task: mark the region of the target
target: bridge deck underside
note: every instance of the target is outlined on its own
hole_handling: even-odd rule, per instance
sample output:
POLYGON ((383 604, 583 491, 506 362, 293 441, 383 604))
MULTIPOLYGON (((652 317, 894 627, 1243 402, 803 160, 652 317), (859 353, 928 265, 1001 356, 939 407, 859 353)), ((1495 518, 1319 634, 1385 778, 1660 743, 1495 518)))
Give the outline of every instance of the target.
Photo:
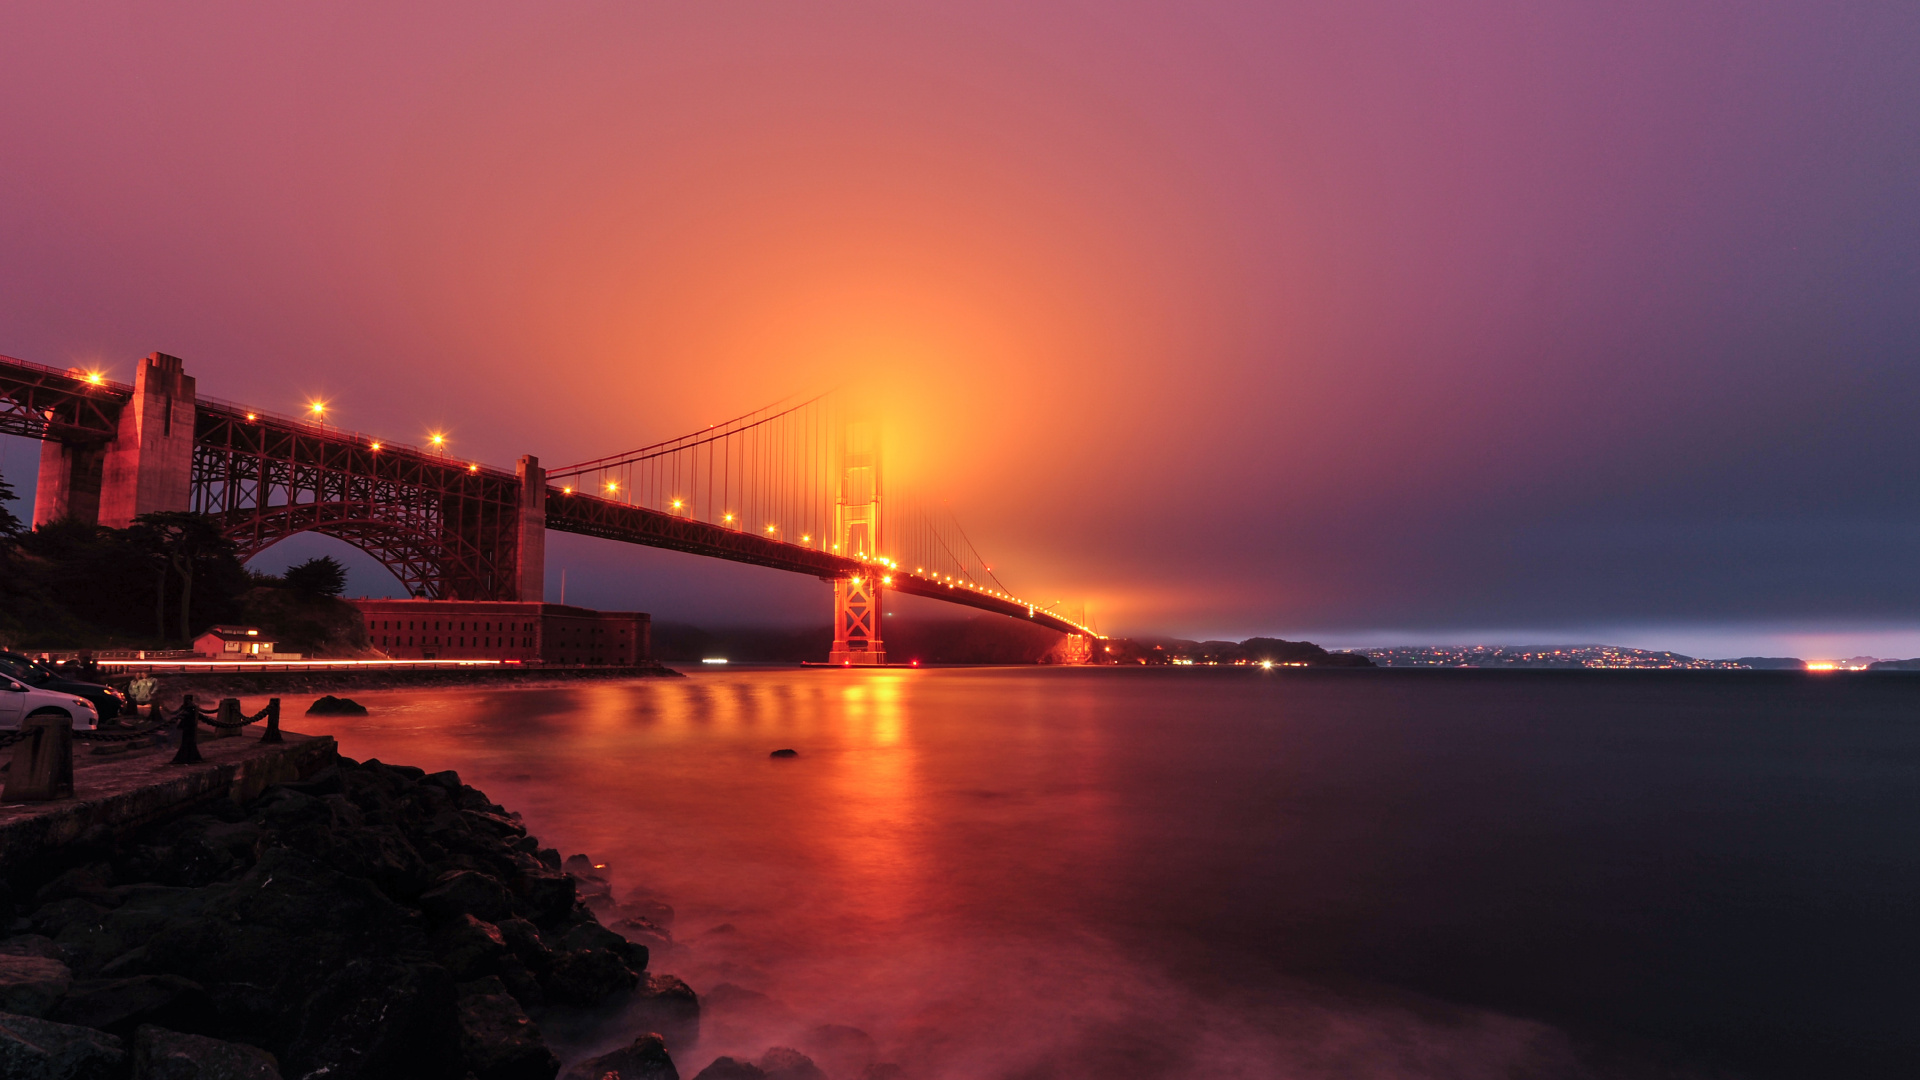
MULTIPOLYGON (((590 536, 812 575, 826 580, 876 572, 859 560, 646 508, 548 488, 546 526, 550 530, 590 536)), ((1043 611, 955 584, 938 583, 911 574, 894 571, 885 589, 1027 620, 1064 634, 1084 633, 1078 626, 1043 611)))

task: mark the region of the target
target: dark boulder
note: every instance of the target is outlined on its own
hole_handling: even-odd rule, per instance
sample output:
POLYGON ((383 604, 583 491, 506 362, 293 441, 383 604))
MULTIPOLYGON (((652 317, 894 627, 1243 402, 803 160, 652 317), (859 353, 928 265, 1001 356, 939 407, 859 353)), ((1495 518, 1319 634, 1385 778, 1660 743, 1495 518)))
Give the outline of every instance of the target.
POLYGON ((629 1015, 636 1024, 661 1034, 668 1046, 687 1048, 697 1042, 700 1026, 700 1006, 697 994, 684 982, 673 975, 645 975, 642 981, 633 1010, 629 1015))
POLYGON ((600 948, 587 948, 558 954, 544 984, 549 995, 559 1002, 583 1006, 599 1004, 614 995, 635 989, 641 979, 615 952, 600 948))
POLYGON ((71 971, 64 963, 48 957, 29 955, 0 955, 0 1012, 44 1018, 59 999, 66 994, 72 982, 71 971))
POLYGON ((822 1068, 833 1076, 844 1077, 856 1076, 875 1059, 877 1049, 875 1041, 865 1030, 842 1024, 825 1024, 811 1027, 798 1040, 799 1047, 815 1060, 822 1068))
POLYGON ((272 1054, 253 1046, 171 1031, 157 1026, 148 1025, 138 1028, 134 1035, 134 1080, 281 1080, 277 1059, 272 1054))
POLYGON ((510 955, 505 939, 497 926, 463 913, 455 920, 442 926, 435 934, 433 942, 442 962, 457 980, 465 981, 499 973, 502 960, 510 955))
POLYGON ((324 695, 312 703, 306 711, 308 715, 367 715, 367 709, 351 699, 328 695, 324 695))
POLYGON ((121 1080, 126 1076, 127 1056, 122 1040, 97 1030, 0 1012, 0 1076, 12 1080, 121 1080))
POLYGON ((384 960, 355 960, 337 971, 304 1002, 295 1035, 284 1057, 290 1076, 323 1076, 330 1080, 379 1080, 401 1076, 421 1080, 453 1080, 462 1074, 460 1032, 452 978, 444 968, 427 964, 406 964, 384 960))
POLYGON ((51 1011, 49 1019, 105 1031, 129 1039, 140 1025, 151 1024, 191 1030, 208 1022, 213 1014, 213 1002, 202 985, 177 975, 163 974, 75 982, 66 997, 51 1011))
POLYGON ((455 920, 464 915, 471 915, 480 920, 496 924, 515 915, 511 894, 499 881, 480 873, 469 871, 453 871, 440 876, 433 887, 419 896, 419 906, 429 914, 444 920, 455 920))
POLYGON ((467 994, 459 999, 458 1008, 462 1050, 467 1066, 478 1080, 553 1080, 559 1070, 559 1061, 546 1046, 537 1028, 514 997, 508 994, 498 980, 487 980, 494 985, 482 988, 489 992, 467 994))
POLYGON ((750 1062, 741 1061, 731 1057, 723 1056, 717 1059, 695 1076, 694 1080, 765 1080, 766 1072, 750 1062))
POLYGON ((797 1050, 787 1047, 775 1047, 769 1049, 761 1058, 758 1065, 768 1080, 827 1080, 826 1074, 806 1055, 797 1050))
POLYGON ((644 945, 638 944, 596 922, 585 922, 571 927, 561 936, 559 947, 561 951, 573 951, 581 949, 604 949, 620 957, 636 972, 645 972, 649 961, 649 949, 644 945))
POLYGON ((679 1080, 679 1075, 660 1035, 650 1033, 637 1038, 627 1047, 576 1064, 566 1071, 562 1080, 606 1080, 611 1073, 616 1080, 679 1080))

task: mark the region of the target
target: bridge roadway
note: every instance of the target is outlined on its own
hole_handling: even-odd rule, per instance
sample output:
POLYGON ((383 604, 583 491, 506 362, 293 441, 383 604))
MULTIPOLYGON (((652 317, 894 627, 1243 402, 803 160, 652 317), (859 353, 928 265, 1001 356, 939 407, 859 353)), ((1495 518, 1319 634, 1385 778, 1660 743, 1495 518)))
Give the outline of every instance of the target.
MULTIPOLYGON (((412 590, 451 599, 513 599, 530 581, 515 582, 512 564, 530 544, 514 534, 512 518, 531 500, 525 462, 520 473, 195 394, 189 378, 183 388, 193 406, 190 508, 219 517, 245 559, 295 532, 314 531, 340 538, 374 555, 412 590)), ((884 589, 1030 621, 1066 635, 1098 635, 1062 617, 968 582, 947 581, 745 531, 545 485, 544 530, 572 533, 804 574, 828 581, 877 574, 884 589)), ((104 519, 100 497, 103 463, 131 434, 136 418, 128 408, 143 388, 0 356, 0 431, 81 450, 77 457, 83 469, 92 447, 92 518, 104 519)), ((74 453, 43 453, 35 522, 87 511, 85 479, 75 474, 74 453)))

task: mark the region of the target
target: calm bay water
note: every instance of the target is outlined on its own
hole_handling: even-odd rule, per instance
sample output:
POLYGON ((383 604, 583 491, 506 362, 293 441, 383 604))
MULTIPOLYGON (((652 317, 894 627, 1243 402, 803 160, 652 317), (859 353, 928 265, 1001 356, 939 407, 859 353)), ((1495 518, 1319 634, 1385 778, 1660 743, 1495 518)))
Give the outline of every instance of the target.
MULTIPOLYGON (((673 1050, 687 1078, 720 1053, 757 1057, 770 1044, 800 1045, 840 1080, 857 1080, 866 1059, 900 1062, 910 1080, 961 1078, 1739 1075, 1757 1077, 1920 1076, 1920 679, 1799 674, 736 669, 687 677, 553 689, 359 693, 371 716, 290 724, 335 733, 348 756, 458 770, 564 852, 586 851, 612 864, 619 893, 651 892, 677 909, 676 943, 653 966, 685 977, 707 1002, 701 1042, 673 1050)), ((570 1049, 623 1041, 613 1028, 570 1049)))

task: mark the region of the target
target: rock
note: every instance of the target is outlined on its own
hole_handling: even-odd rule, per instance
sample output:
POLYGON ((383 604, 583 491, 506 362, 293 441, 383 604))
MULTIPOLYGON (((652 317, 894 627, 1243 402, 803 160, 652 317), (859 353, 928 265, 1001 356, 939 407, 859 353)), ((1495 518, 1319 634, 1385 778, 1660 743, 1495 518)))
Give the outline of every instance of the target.
POLYGON ((500 992, 474 994, 462 997, 458 1004, 461 1044, 466 1064, 478 1080, 553 1080, 561 1064, 545 1044, 538 1029, 513 997, 508 995, 497 980, 489 980, 500 992))
POLYGON ((660 1035, 650 1033, 637 1038, 627 1047, 578 1063, 566 1071, 562 1080, 679 1080, 679 1075, 667 1051, 665 1043, 660 1035))
POLYGON ((281 1080, 277 1059, 266 1051, 252 1046, 172 1031, 153 1025, 143 1025, 137 1029, 134 1038, 134 1080, 281 1080))
POLYGON ((483 921, 497 923, 514 916, 512 896, 501 883, 488 876, 473 871, 454 871, 440 876, 435 885, 418 897, 421 909, 441 919, 454 920, 463 915, 471 915, 483 921))
POLYGON ((510 954, 504 937, 497 926, 463 913, 457 920, 442 927, 434 936, 434 944, 443 963, 456 980, 464 981, 495 973, 499 970, 500 961, 510 954))
POLYGON ((296 1033, 284 1056, 288 1074, 299 1077, 323 1076, 330 1080, 384 1080, 398 1076, 423 1080, 455 1080, 463 1071, 460 1061, 461 1036, 451 976, 440 966, 365 959, 354 961, 339 969, 303 1003, 296 1033))
POLYGON ((324 695, 312 703, 307 710, 307 715, 367 715, 367 709, 351 699, 336 697, 332 695, 324 695))
POLYGON ((827 1080, 826 1074, 808 1057, 797 1050, 787 1047, 769 1048, 757 1064, 768 1080, 827 1080))
POLYGON ((643 977, 634 1011, 629 1014, 636 1023, 661 1034, 668 1046, 690 1047, 697 1041, 700 1025, 700 1007, 697 995, 685 982, 671 975, 648 975, 643 977))
POLYGON ((669 905, 654 898, 641 896, 630 898, 619 906, 620 917, 645 921, 665 930, 671 927, 675 918, 674 909, 669 905))
POLYGON ((516 879, 515 890, 532 910, 535 921, 544 924, 564 920, 573 909, 576 897, 576 883, 569 875, 548 870, 536 860, 530 860, 538 869, 525 871, 516 879))
POLYGON ((500 921, 498 929, 512 952, 527 968, 537 973, 551 969, 554 958, 553 950, 547 946, 538 928, 526 920, 516 918, 500 921))
POLYGON ((557 955, 552 969, 544 983, 547 992, 558 1001, 583 1006, 599 1004, 613 995, 634 989, 639 984, 639 976, 629 968, 620 956, 609 950, 601 948, 571 950, 557 955))
POLYGON ((77 896, 83 897, 111 886, 114 874, 111 865, 105 862, 97 862, 69 869, 35 892, 34 901, 37 905, 77 896))
POLYGON ((64 963, 47 957, 27 955, 0 955, 0 1011, 33 1017, 45 1017, 59 999, 66 994, 71 984, 71 972, 64 963))
POLYGON ((731 1057, 724 1056, 718 1058, 696 1076, 693 1080, 763 1080, 767 1076, 766 1072, 750 1062, 740 1061, 731 1057))
POLYGON ((855 1027, 839 1024, 825 1024, 810 1028, 798 1040, 800 1047, 831 1075, 843 1077, 856 1076, 874 1060, 877 1049, 874 1039, 865 1031, 855 1027))
POLYGON ((587 922, 572 927, 560 938, 560 950, 569 951, 598 948, 607 950, 622 958, 635 972, 646 971, 650 952, 645 945, 637 944, 622 935, 595 922, 587 922))
POLYGON ((769 754, 770 758, 778 759, 797 758, 798 754, 796 750, 789 748, 775 750, 769 754))
POLYGON ((59 945, 50 938, 39 934, 26 933, 0 940, 0 955, 11 956, 32 956, 58 960, 65 962, 65 954, 59 945))
POLYGON ((213 1001, 200 984, 175 974, 78 981, 50 1015, 51 1020, 103 1030, 126 1039, 142 1024, 157 1024, 171 1028, 191 1028, 204 1025, 213 1013, 213 1001))
POLYGON ((0 1076, 12 1080, 120 1080, 126 1075, 127 1055, 121 1040, 102 1031, 0 1012, 0 1076))
POLYGON ((566 858, 562 868, 569 874, 579 877, 591 876, 610 881, 611 877, 611 869, 610 865, 583 853, 577 853, 566 858))

